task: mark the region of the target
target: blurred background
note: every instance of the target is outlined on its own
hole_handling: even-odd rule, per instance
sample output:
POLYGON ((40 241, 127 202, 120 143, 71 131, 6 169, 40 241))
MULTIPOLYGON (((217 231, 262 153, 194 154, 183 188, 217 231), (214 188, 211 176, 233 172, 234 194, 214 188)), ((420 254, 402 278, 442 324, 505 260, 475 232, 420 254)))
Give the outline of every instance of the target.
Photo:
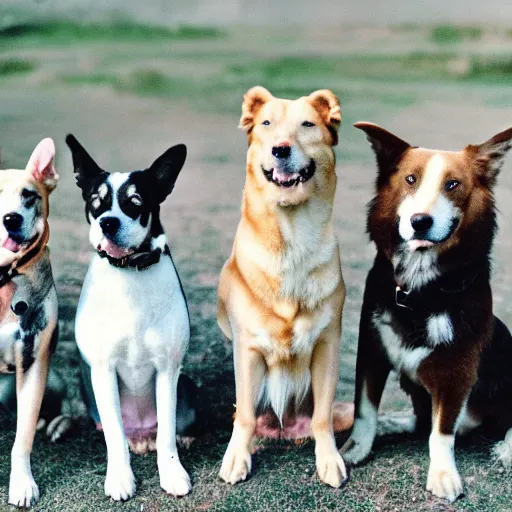
MULTIPOLYGON (((467 500, 449 508, 423 491, 427 464, 426 440, 384 443, 371 464, 354 472, 352 483, 342 493, 324 489, 313 477, 314 463, 312 442, 299 449, 271 445, 255 457, 255 476, 246 484, 232 488, 217 483, 216 473, 230 433, 234 396, 231 347, 223 342, 215 321, 218 274, 229 253, 238 221, 245 170, 246 138, 237 127, 243 93, 253 85, 264 85, 276 96, 295 98, 321 88, 331 88, 341 100, 343 118, 337 154, 338 189, 334 215, 348 292, 344 321, 342 360, 338 398, 352 402, 359 316, 365 277, 375 253, 365 234, 366 203, 372 198, 375 173, 374 158, 363 135, 351 126, 358 119, 379 123, 413 144, 442 149, 456 149, 479 142, 512 125, 512 2, 503 0, 408 2, 404 0, 377 1, 233 0, 198 1, 2 0, 0 6, 0 143, 3 168, 25 166, 33 148, 45 135, 55 138, 61 182, 51 198, 51 254, 60 300, 61 338, 55 362, 68 383, 72 414, 81 414, 73 326, 75 310, 91 251, 81 195, 74 183, 70 155, 63 138, 71 131, 105 170, 122 172, 146 167, 171 144, 186 142, 189 156, 174 191, 163 207, 163 221, 190 306, 193 337, 184 369, 201 387, 202 435, 183 457, 196 485, 193 495, 177 503, 159 493, 154 457, 134 458, 135 473, 143 482, 137 499, 124 505, 124 510, 246 510, 323 510, 409 510, 410 500, 433 510, 509 510, 512 494, 510 479, 504 479, 488 460, 491 441, 480 437, 475 445, 462 445, 460 462, 467 475, 467 500)), ((102 499, 105 453, 102 437, 83 421, 76 436, 58 447, 50 447, 41 434, 36 441, 35 465, 43 495, 40 510, 108 510, 118 507, 102 499)), ((493 286, 496 312, 512 326, 512 154, 503 168, 496 191, 500 228, 495 247, 493 286)), ((394 378, 389 381, 382 407, 383 411, 406 411, 410 405, 394 378)), ((10 461, 7 448, 0 458, 0 500, 5 503, 10 461)), ((2 437, 9 447, 13 437, 12 420, 7 418, 2 437)))

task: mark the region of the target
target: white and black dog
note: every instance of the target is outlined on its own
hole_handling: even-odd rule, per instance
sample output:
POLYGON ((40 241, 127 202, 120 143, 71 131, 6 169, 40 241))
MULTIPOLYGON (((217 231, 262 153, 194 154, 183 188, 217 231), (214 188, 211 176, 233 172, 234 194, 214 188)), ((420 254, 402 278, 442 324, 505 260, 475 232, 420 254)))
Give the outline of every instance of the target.
POLYGON ((176 496, 186 495, 191 490, 191 482, 179 459, 176 443, 176 418, 178 381, 182 360, 188 347, 190 332, 188 310, 179 278, 173 263, 159 217, 160 205, 171 192, 186 157, 186 146, 178 145, 170 148, 146 170, 127 173, 109 173, 102 170, 73 136, 68 134, 66 141, 71 150, 76 178, 86 204, 86 215, 90 226, 90 241, 96 250, 84 282, 78 307, 75 328, 77 345, 86 364, 84 373, 94 392, 95 403, 89 405, 90 412, 97 409, 109 454, 104 492, 115 500, 126 500, 133 496, 136 486, 130 463, 128 440, 134 451, 142 444, 150 449, 155 446, 154 434, 157 426, 156 445, 160 485, 165 491, 176 496))

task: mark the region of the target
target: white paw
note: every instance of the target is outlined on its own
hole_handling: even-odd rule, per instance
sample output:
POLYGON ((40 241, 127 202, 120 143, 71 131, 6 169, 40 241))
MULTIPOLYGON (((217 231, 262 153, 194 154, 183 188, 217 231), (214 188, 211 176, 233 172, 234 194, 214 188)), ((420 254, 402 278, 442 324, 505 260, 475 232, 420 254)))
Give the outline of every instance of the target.
POLYGON ((104 489, 107 496, 109 496, 116 501, 124 501, 129 499, 134 496, 136 488, 135 479, 131 469, 128 465, 128 467, 120 470, 118 467, 110 469, 108 466, 104 489))
POLYGON ((251 455, 246 448, 233 448, 230 443, 224 456, 221 468, 218 476, 227 483, 234 484, 240 481, 245 481, 251 470, 251 455))
POLYGON ((363 442, 358 442, 351 438, 349 438, 343 446, 341 450, 344 459, 347 463, 352 465, 356 465, 363 461, 367 458, 370 453, 371 449, 371 444, 363 442))
POLYGON ((72 418, 67 415, 61 415, 54 418, 49 424, 46 430, 46 434, 51 442, 55 442, 61 438, 71 429, 72 425, 72 418))
POLYGON ((504 440, 496 443, 493 449, 493 453, 494 457, 500 461, 506 468, 510 468, 512 465, 512 428, 507 433, 507 434, 504 440))
POLYGON ((436 467, 431 465, 429 469, 427 484, 427 489, 437 496, 446 499, 451 502, 454 502, 457 498, 463 494, 463 486, 461 478, 456 468, 454 467, 436 467))
POLYGON ((190 479, 188 474, 181 464, 177 456, 168 460, 164 463, 159 463, 160 486, 168 493, 178 497, 180 496, 184 496, 190 492, 192 487, 190 479))
POLYGON ((9 499, 8 497, 9 504, 19 507, 28 508, 35 504, 39 501, 39 489, 31 474, 17 472, 16 474, 11 473, 9 488, 9 499))
POLYGON ((318 475, 321 481, 330 486, 336 488, 340 487, 347 477, 347 473, 344 461, 340 454, 336 449, 333 452, 324 454, 317 454, 316 459, 316 466, 318 475))

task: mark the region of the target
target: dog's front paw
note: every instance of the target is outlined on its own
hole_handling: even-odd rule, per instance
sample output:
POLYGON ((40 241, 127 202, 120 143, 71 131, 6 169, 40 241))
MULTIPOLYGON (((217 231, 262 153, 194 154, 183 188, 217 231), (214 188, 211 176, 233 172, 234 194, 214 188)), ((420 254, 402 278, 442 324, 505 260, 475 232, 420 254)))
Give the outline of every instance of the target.
POLYGON ((372 444, 369 442, 365 442, 362 440, 358 442, 352 438, 349 438, 342 447, 340 451, 343 456, 345 462, 352 465, 356 465, 362 462, 367 458, 370 453, 372 444))
POLYGON ((190 479, 188 474, 181 464, 178 458, 175 457, 163 463, 159 464, 160 485, 164 490, 164 491, 177 497, 184 496, 189 493, 192 487, 190 479))
POLYGON ((131 469, 129 466, 126 468, 121 470, 117 468, 113 469, 108 468, 104 487, 106 496, 109 496, 116 501, 124 501, 129 499, 134 496, 136 488, 135 479, 131 469))
POLYGON ((73 421, 70 415, 59 415, 52 420, 48 425, 46 430, 46 434, 52 443, 57 441, 66 435, 71 429, 73 425, 73 421))
POLYGON ((23 473, 11 474, 9 489, 9 499, 8 497, 9 504, 19 507, 26 508, 30 507, 39 501, 39 489, 31 474, 23 473))
POLYGON ((344 461, 340 454, 336 449, 330 453, 317 454, 316 459, 316 466, 318 475, 321 481, 330 486, 336 488, 340 487, 347 479, 347 473, 344 461))
POLYGON ((224 456, 221 468, 219 474, 220 478, 227 483, 234 484, 240 481, 245 481, 251 470, 251 455, 247 449, 243 448, 233 448, 229 446, 224 456))
POLYGON ((441 498, 447 499, 448 501, 453 502, 460 496, 463 494, 463 484, 460 475, 455 467, 438 467, 431 464, 428 475, 427 485, 427 489, 435 495, 441 498))

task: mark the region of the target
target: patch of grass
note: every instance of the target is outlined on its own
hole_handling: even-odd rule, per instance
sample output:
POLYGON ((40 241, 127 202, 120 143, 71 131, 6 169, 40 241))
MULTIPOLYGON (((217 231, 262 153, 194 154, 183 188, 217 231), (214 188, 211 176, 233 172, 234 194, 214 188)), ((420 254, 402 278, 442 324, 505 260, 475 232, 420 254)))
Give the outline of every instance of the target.
POLYGON ((459 43, 463 41, 473 41, 481 39, 482 33, 482 29, 478 27, 446 25, 440 25, 433 28, 431 32, 431 39, 438 44, 450 44, 459 43))
POLYGON ((509 56, 500 58, 498 57, 474 56, 471 61, 471 65, 466 76, 470 79, 481 79, 492 80, 496 82, 504 82, 512 85, 512 57, 509 56))
POLYGON ((82 43, 90 41, 135 41, 146 42, 168 40, 182 40, 215 39, 225 37, 225 32, 215 27, 181 25, 174 28, 159 26, 152 26, 126 21, 121 21, 109 23, 96 23, 82 24, 71 21, 50 21, 43 23, 27 23, 8 26, 0 29, 0 43, 15 43, 28 45, 41 44, 63 44, 82 43))
POLYGON ((8 76, 25 73, 29 72, 35 69, 36 65, 31 61, 21 59, 13 58, 4 60, 0 60, 0 76, 8 76))

